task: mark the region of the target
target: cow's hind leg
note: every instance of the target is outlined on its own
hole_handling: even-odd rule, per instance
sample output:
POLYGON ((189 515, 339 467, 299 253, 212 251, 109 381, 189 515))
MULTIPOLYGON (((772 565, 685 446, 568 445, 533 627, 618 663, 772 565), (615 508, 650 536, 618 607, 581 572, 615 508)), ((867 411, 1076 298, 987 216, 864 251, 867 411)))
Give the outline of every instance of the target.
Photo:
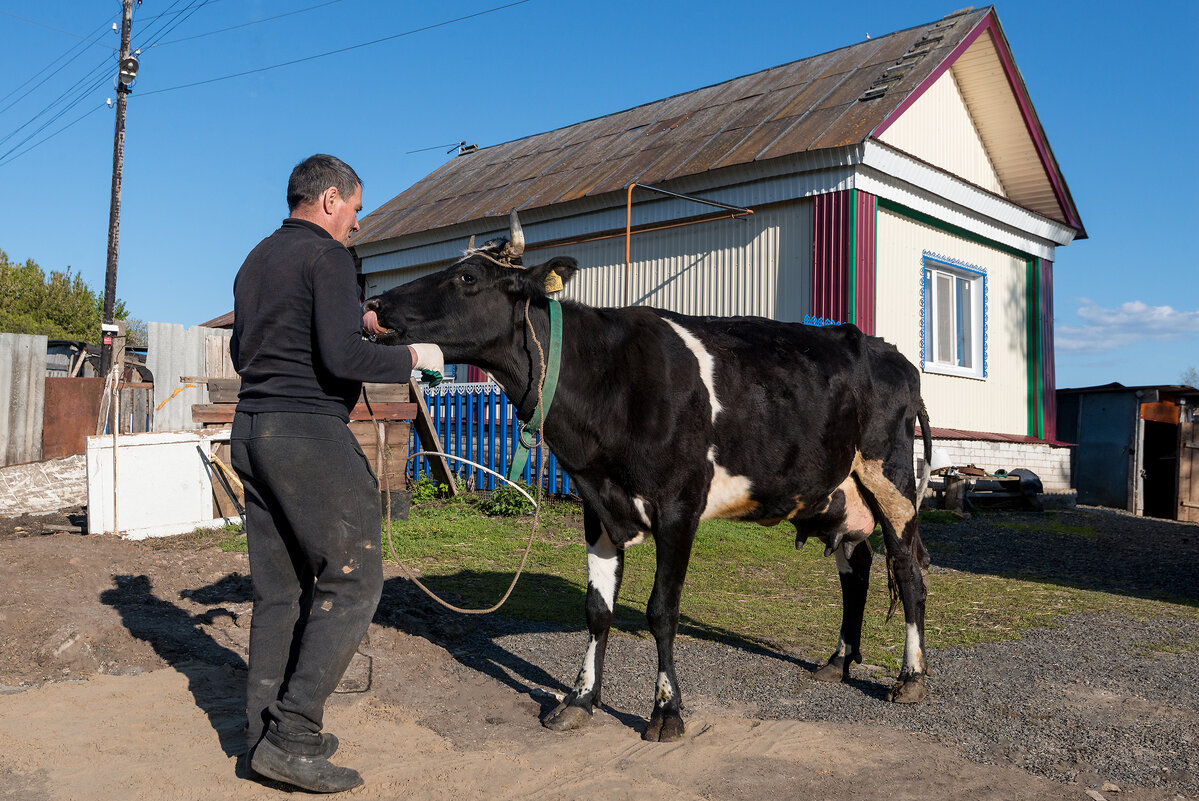
POLYGON ((653 709, 647 726, 642 735, 643 740, 663 742, 678 740, 684 732, 684 725, 681 715, 681 697, 674 664, 673 647, 678 625, 681 594, 689 561, 697 523, 693 519, 688 526, 661 526, 656 538, 656 570, 654 583, 647 609, 649 625, 657 646, 658 666, 653 709))
POLYGON ((859 455, 855 461, 854 470, 882 526, 887 556, 888 572, 893 595, 897 594, 904 607, 906 633, 903 665, 898 678, 889 695, 889 700, 901 703, 917 703, 927 696, 925 681, 927 673, 924 651, 925 586, 922 570, 928 558, 920 538, 915 499, 915 484, 910 455, 897 448, 899 455, 884 469, 881 461, 867 461, 859 455))
POLYGON ((593 510, 584 506, 584 525, 587 544, 588 582, 586 598, 586 611, 589 633, 587 651, 573 687, 560 704, 543 719, 543 725, 553 730, 566 730, 580 727, 591 719, 594 706, 600 702, 604 658, 623 570, 624 552, 615 547, 593 510))
POLYGON ((835 651, 826 664, 814 672, 814 679, 831 682, 848 681, 852 662, 862 662, 860 650, 861 632, 869 582, 869 576, 873 553, 869 542, 860 542, 855 545, 842 546, 836 550, 835 555, 843 597, 843 616, 838 644, 835 651), (846 548, 853 548, 848 559, 845 554, 846 548))

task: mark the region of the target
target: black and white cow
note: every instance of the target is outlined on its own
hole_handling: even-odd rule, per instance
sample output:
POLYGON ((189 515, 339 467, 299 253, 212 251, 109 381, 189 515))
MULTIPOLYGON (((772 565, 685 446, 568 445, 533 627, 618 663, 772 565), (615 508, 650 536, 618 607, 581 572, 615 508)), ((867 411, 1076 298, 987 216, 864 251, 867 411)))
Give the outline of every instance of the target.
MULTIPOLYGON (((797 529, 797 547, 810 537, 820 538, 835 557, 843 594, 843 618, 838 646, 816 677, 834 682, 848 679, 851 661, 861 661, 860 635, 873 549, 866 541, 878 522, 883 529, 892 599, 903 601, 907 633, 902 671, 890 694, 895 702, 917 702, 925 696, 923 568, 929 563, 918 530, 913 452, 914 424, 919 417, 925 436, 926 465, 930 447, 916 369, 896 348, 849 325, 820 328, 750 317, 692 317, 648 307, 598 308, 563 300, 562 356, 558 391, 544 422, 544 437, 583 497, 588 573, 586 611, 590 639, 574 688, 542 722, 553 730, 573 729, 588 721, 601 694, 604 656, 627 548, 652 536, 656 543, 656 573, 646 615, 657 645, 658 672, 652 713, 643 739, 667 741, 679 738, 684 731, 673 653, 681 594, 698 522, 713 517, 772 524, 789 520, 797 529)), ((367 300, 391 340, 440 344, 448 363, 470 363, 489 371, 514 403, 523 421, 534 413, 542 366, 525 314, 543 348, 549 341, 546 281, 551 272, 568 282, 578 270, 575 259, 559 257, 529 269, 504 266, 516 249, 496 239, 444 270, 367 300)))

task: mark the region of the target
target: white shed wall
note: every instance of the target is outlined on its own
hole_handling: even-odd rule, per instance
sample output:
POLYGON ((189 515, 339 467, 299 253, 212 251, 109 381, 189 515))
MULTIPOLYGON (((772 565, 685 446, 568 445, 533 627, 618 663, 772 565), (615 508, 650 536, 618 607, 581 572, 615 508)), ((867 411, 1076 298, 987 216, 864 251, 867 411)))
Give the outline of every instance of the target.
POLYGON ((949 69, 880 137, 882 141, 997 194, 1006 195, 955 79, 953 71, 949 69))
POLYGON ((918 367, 921 363, 921 325, 920 308, 924 251, 928 251, 984 269, 987 275, 987 320, 986 343, 987 377, 981 380, 922 372, 922 394, 933 426, 1009 434, 1027 434, 1026 310, 1025 305, 1026 264, 1025 260, 880 209, 877 219, 877 283, 876 332, 892 343, 918 367))

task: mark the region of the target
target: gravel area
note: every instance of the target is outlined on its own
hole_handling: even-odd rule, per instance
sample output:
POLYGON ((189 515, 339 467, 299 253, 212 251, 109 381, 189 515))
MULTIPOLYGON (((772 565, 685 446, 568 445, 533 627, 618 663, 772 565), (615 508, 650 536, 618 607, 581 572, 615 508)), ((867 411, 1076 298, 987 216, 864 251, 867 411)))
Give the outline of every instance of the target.
MULTIPOLYGON (((1092 508, 1047 515, 994 512, 957 525, 927 525, 924 532, 934 559, 932 582, 942 570, 1009 575, 1139 597, 1167 599, 1179 606, 1162 606, 1164 616, 1141 620, 1120 612, 1067 615, 1057 627, 1033 629, 1017 640, 962 648, 930 649, 929 700, 907 707, 884 700, 894 677, 878 667, 856 666, 850 685, 828 685, 810 679, 817 655, 772 650, 742 641, 722 642, 680 636, 675 653, 685 705, 691 709, 723 707, 761 718, 873 724, 929 735, 971 760, 987 764, 1016 764, 1031 773, 1087 787, 1126 783, 1186 796, 1199 796, 1199 659, 1199 526, 1143 519, 1092 508)), ((446 646, 466 670, 478 670, 537 696, 542 690, 561 693, 572 683, 586 644, 581 611, 578 630, 563 631, 501 618, 463 622, 418 602, 394 622, 446 646)), ((657 667, 650 637, 615 633, 609 647, 604 683, 604 710, 633 726, 645 719, 657 667)))

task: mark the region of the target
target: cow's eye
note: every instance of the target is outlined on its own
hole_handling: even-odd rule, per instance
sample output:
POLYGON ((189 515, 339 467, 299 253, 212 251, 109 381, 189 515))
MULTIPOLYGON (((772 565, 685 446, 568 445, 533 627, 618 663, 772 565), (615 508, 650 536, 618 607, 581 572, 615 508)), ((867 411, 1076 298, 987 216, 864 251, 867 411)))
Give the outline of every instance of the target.
POLYGON ((459 280, 463 283, 469 285, 475 283, 477 279, 474 275, 466 272, 459 274, 459 280))

